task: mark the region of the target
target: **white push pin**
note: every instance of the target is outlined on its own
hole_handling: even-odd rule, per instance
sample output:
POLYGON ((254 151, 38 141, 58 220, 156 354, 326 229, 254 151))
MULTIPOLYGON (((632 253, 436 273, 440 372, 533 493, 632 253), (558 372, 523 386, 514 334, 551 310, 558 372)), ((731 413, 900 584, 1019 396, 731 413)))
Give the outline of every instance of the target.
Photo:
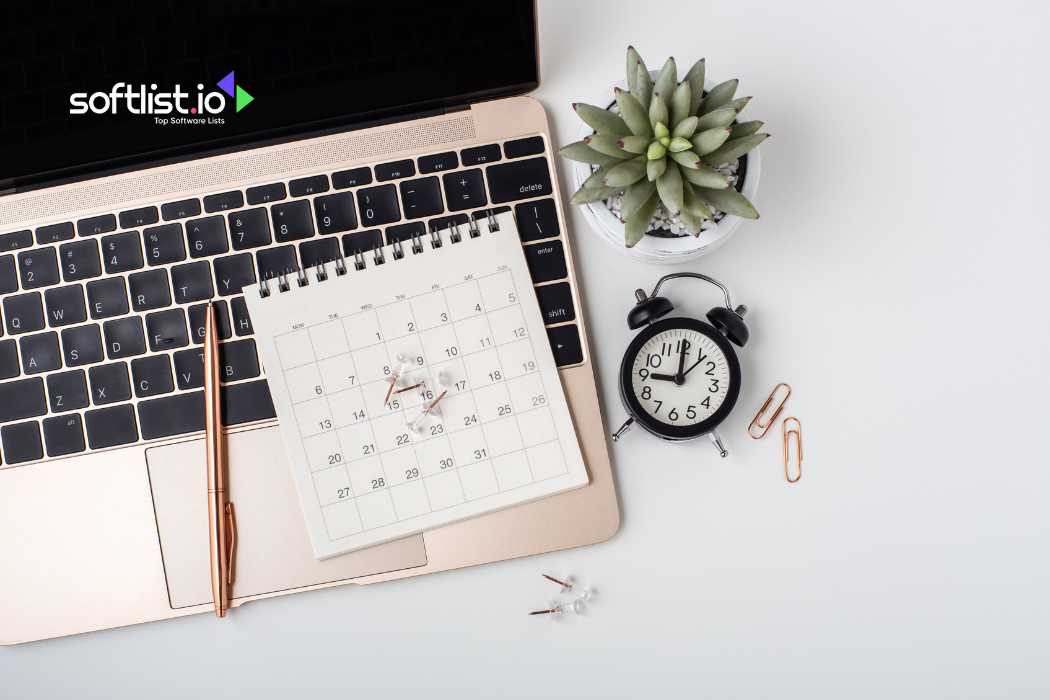
MULTIPOLYGON (((550 615, 552 620, 557 620, 565 613, 565 609, 559 602, 551 601, 549 608, 529 612, 529 616, 550 615)), ((586 604, 582 599, 578 598, 567 607, 576 615, 581 616, 585 614, 586 610, 586 604)))
POLYGON ((560 585, 562 593, 572 593, 578 596, 576 601, 591 601, 597 594, 597 590, 592 588, 582 588, 577 586, 573 576, 567 576, 564 581, 543 573, 543 577, 550 581, 560 585))

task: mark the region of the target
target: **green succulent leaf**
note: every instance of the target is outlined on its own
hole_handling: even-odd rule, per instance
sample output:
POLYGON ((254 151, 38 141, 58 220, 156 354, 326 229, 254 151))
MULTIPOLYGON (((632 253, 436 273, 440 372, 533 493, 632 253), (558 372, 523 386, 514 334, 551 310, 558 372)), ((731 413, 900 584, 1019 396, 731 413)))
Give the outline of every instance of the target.
POLYGON ((676 136, 667 143, 667 149, 672 153, 679 153, 685 151, 690 151, 692 148, 692 144, 688 139, 676 136))
POLYGON ((621 136, 632 134, 630 130, 622 118, 605 109, 584 103, 574 103, 573 108, 584 122, 600 133, 621 136))
POLYGON ((647 68, 643 65, 639 65, 637 71, 637 75, 635 83, 635 88, 631 91, 638 100, 641 105, 649 105, 653 91, 653 83, 651 75, 647 68))
POLYGON ((702 156, 715 150, 719 147, 729 138, 731 131, 728 127, 718 127, 704 130, 694 136, 691 141, 697 153, 702 156))
POLYGON ((732 123, 736 116, 736 112, 731 106, 726 106, 711 111, 701 116, 698 127, 703 130, 715 127, 727 127, 732 123))
POLYGON ((697 167, 683 170, 683 176, 692 184, 701 187, 712 189, 724 189, 729 187, 729 179, 724 175, 700 162, 697 167))
POLYGON ((694 169, 700 166, 700 157, 694 152, 690 150, 685 151, 675 152, 670 152, 670 157, 681 166, 685 169, 694 169))
POLYGON ((645 65, 641 56, 633 46, 628 46, 626 57, 626 77, 629 88, 632 92, 635 90, 639 66, 645 69, 645 65))
POLYGON ((704 160, 707 164, 715 166, 734 161, 757 146, 770 135, 759 133, 727 141, 720 148, 704 156, 704 160))
POLYGON ((673 127, 690 116, 691 92, 691 88, 689 82, 683 82, 676 87, 671 95, 670 104, 670 123, 673 127))
POLYGON ((646 176, 646 161, 643 156, 631 160, 625 161, 610 167, 607 175, 604 180, 604 184, 609 187, 615 187, 622 188, 634 183, 646 176))
POLYGON ((583 141, 579 141, 566 145, 559 150, 560 155, 570 160, 585 163, 599 165, 604 165, 610 162, 614 162, 619 159, 596 151, 583 141))
POLYGON ((762 128, 764 122, 756 120, 754 121, 741 122, 732 125, 729 138, 736 139, 756 133, 762 128))
POLYGON ((669 134, 666 124, 669 118, 667 106, 664 100, 659 92, 654 91, 650 104, 649 113, 649 118, 653 128, 654 133, 658 139, 659 137, 669 134))
POLYGON ((701 114, 706 114, 723 106, 728 104, 732 99, 738 84, 738 79, 731 79, 713 87, 704 98, 701 114))
POLYGON ((683 80, 689 82, 691 89, 691 96, 689 113, 693 115, 697 114, 703 98, 705 71, 705 59, 701 58, 690 68, 683 80))
POLYGON ((667 167, 667 158, 662 158, 658 160, 650 160, 647 164, 647 177, 649 181, 655 182, 664 172, 667 167))
POLYGON ((648 147, 646 154, 648 160, 653 161, 657 161, 662 159, 665 157, 667 150, 663 143, 659 141, 653 141, 648 147))
POLYGON ((630 216, 625 219, 625 246, 632 247, 640 241, 646 232, 653 216, 659 203, 659 197, 654 193, 630 216))
POLYGON ((699 118, 695 116, 689 116, 678 123, 671 134, 675 137, 680 137, 688 139, 692 137, 699 123, 699 118))
POLYGON ((584 204, 597 201, 605 200, 620 193, 623 188, 605 187, 596 187, 588 188, 582 187, 571 197, 570 202, 575 205, 584 204))
POLYGON ((685 209, 684 209, 678 213, 677 218, 694 237, 698 237, 702 230, 702 219, 693 215, 693 214, 685 209))
POLYGON ((679 214, 685 213, 700 220, 711 219, 712 215, 710 210, 697 195, 694 188, 691 184, 685 183, 683 189, 683 211, 679 214))
POLYGON ((621 149, 630 153, 637 154, 645 153, 651 141, 650 136, 633 135, 635 136, 627 136, 623 137, 619 140, 618 145, 621 149))
POLYGON ((759 218, 759 214, 752 204, 741 194, 732 188, 717 190, 698 187, 695 192, 705 203, 726 213, 744 218, 755 219, 759 218))
POLYGON ((652 134, 652 127, 646 110, 638 100, 636 96, 630 92, 616 90, 616 96, 617 102, 623 119, 628 126, 633 135, 648 136, 652 134))
POLYGON ((613 160, 612 163, 599 167, 593 171, 589 177, 581 184, 581 189, 591 189, 606 186, 604 180, 610 169, 616 165, 623 162, 622 160, 613 160))
POLYGON ((752 98, 750 95, 745 97, 738 98, 729 102, 728 105, 733 107, 738 114, 743 111, 748 104, 752 98))
POLYGON ((656 188, 655 182, 644 179, 641 181, 631 184, 624 193, 621 205, 621 216, 625 219, 631 216, 643 205, 651 198, 656 188))
POLYGON ((670 133, 666 125, 662 122, 657 122, 654 131, 654 135, 656 139, 662 139, 668 137, 670 133))
POLYGON ((600 153, 620 159, 630 158, 634 155, 623 150, 618 145, 620 137, 616 135, 598 133, 584 138, 584 142, 591 148, 600 153))
POLYGON ((670 57, 666 61, 660 71, 654 85, 654 92, 658 93, 665 96, 671 96, 677 83, 677 77, 676 64, 674 58, 670 57))
POLYGON ((676 165, 669 165, 656 180, 656 187, 661 201, 671 214, 677 214, 683 207, 683 182, 680 170, 676 165))

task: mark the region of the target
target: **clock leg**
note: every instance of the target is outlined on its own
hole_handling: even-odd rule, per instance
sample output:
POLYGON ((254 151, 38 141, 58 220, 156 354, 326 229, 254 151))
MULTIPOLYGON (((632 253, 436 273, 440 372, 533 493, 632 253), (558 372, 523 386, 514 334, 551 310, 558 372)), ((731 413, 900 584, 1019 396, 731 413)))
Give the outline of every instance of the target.
POLYGON ((716 430, 712 430, 708 435, 713 444, 719 452, 721 457, 724 458, 728 456, 728 452, 716 430))
POLYGON ((612 435, 612 440, 615 442, 619 440, 629 429, 634 422, 634 418, 628 418, 612 435))

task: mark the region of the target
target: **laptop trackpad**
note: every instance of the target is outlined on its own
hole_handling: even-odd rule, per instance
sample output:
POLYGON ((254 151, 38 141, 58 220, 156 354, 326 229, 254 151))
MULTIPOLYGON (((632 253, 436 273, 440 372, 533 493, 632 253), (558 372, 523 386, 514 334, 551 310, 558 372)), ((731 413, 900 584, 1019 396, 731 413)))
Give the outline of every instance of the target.
MULTIPOLYGON (((232 434, 228 438, 230 496, 236 511, 238 541, 233 594, 235 598, 286 590, 425 565, 427 560, 422 536, 418 535, 322 561, 315 560, 302 517, 299 500, 286 460, 278 429, 271 427, 232 434)), ((203 438, 182 443, 147 449, 147 462, 171 607, 178 608, 211 603, 205 457, 203 438)))

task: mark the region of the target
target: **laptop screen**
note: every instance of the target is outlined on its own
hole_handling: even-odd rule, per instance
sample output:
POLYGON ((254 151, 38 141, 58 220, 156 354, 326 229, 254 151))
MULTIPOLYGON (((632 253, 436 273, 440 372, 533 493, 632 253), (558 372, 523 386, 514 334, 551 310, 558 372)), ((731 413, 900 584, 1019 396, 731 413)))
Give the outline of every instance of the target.
POLYGON ((308 2, 125 2, 110 3, 4 3, 0 11, 0 189, 186 155, 257 141, 439 109, 485 99, 530 91, 538 82, 533 1, 469 0, 453 3, 407 0, 374 2, 319 0, 308 2))

